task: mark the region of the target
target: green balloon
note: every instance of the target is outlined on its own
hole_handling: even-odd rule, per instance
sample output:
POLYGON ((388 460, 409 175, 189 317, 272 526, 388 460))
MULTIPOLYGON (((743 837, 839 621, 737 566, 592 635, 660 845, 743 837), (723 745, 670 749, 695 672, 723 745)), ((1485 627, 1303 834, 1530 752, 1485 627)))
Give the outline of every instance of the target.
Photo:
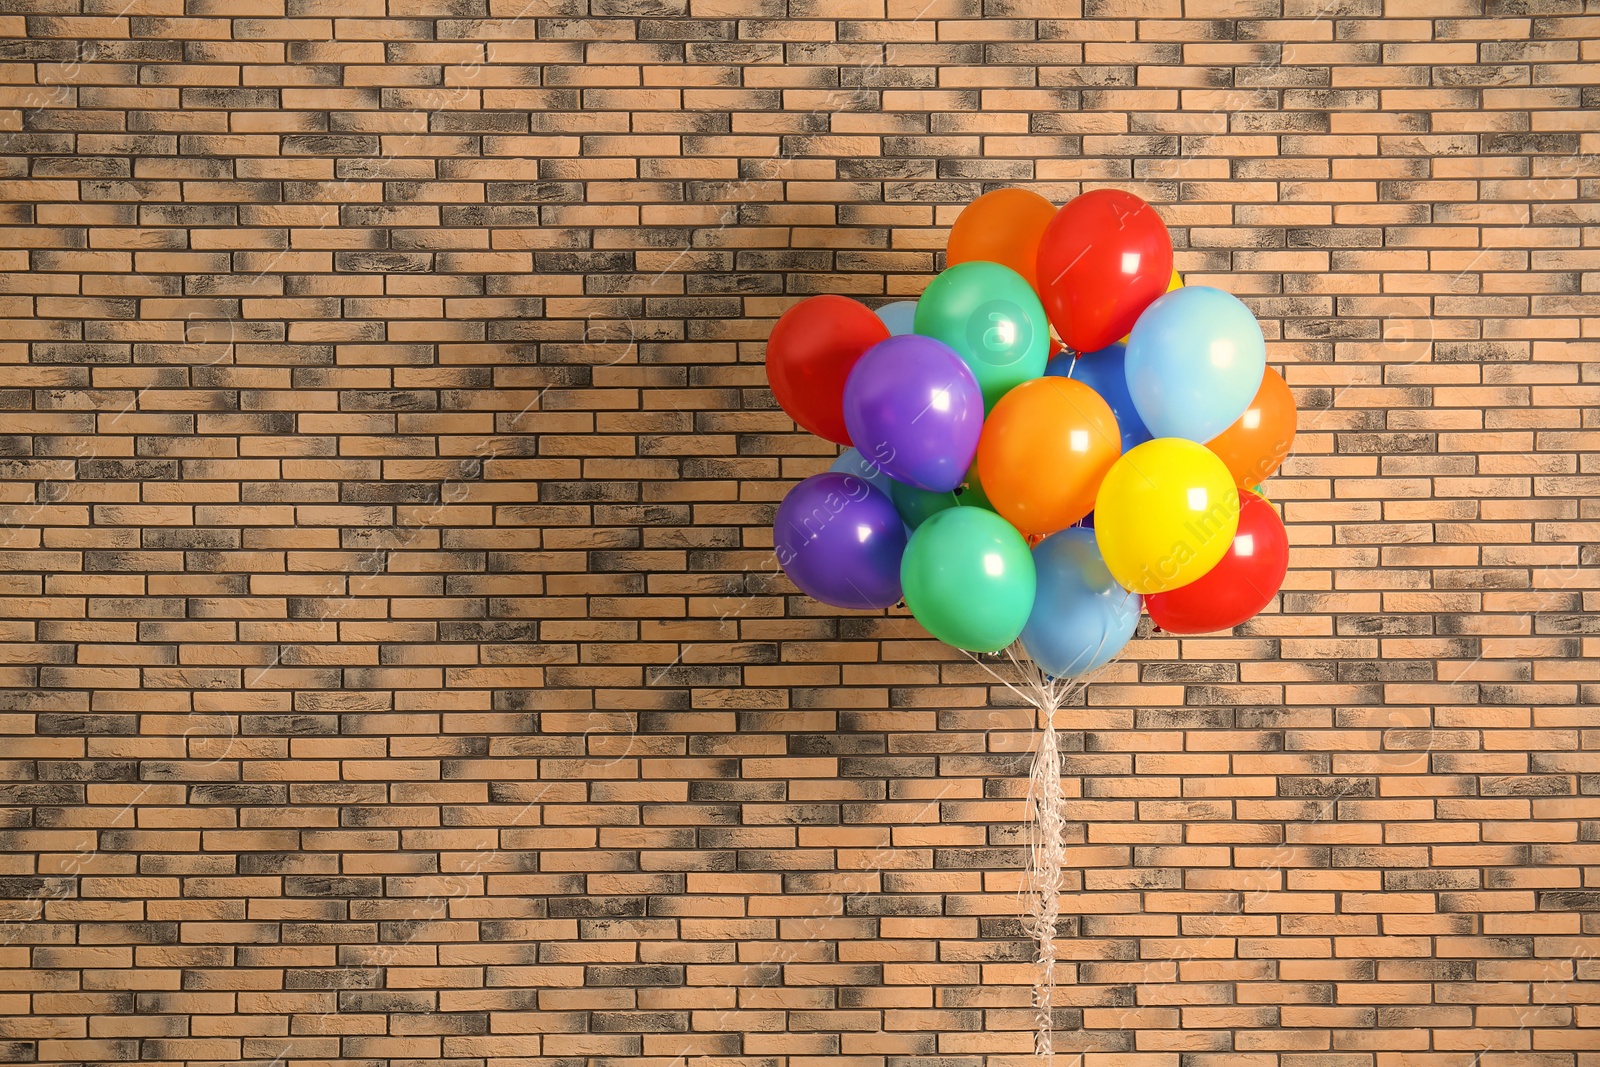
POLYGON ((935 277, 916 304, 913 332, 942 341, 958 353, 973 372, 982 390, 986 413, 1011 387, 1045 374, 1049 345, 1048 320, 1038 297, 1022 275, 1000 264, 983 261, 970 261, 952 266, 935 277))
POLYGON ((902 558, 901 578, 905 601, 915 618, 937 639, 967 651, 992 652, 1005 648, 1020 636, 1032 610, 1036 588, 1036 574, 1032 555, 1022 535, 998 514, 976 507, 952 507, 934 514, 915 530, 902 558))
POLYGON ((938 512, 957 506, 971 506, 994 510, 981 486, 975 464, 967 472, 965 483, 955 491, 940 493, 926 491, 910 485, 887 479, 890 497, 903 521, 914 530, 938 512))

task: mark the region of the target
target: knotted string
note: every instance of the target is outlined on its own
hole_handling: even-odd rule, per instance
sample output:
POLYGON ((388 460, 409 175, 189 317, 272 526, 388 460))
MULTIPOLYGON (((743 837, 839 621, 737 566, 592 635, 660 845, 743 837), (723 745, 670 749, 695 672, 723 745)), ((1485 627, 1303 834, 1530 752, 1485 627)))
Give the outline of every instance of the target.
POLYGON ((1087 687, 1099 670, 1083 678, 1048 677, 1029 657, 1018 641, 1004 650, 1015 680, 1001 675, 975 653, 966 653, 978 666, 1035 710, 1041 722, 1026 799, 1029 814, 1028 837, 1028 866, 1018 895, 1028 898, 1018 903, 1024 909, 1023 927, 1034 942, 1038 970, 1031 997, 1035 1026, 1035 1054, 1043 1058, 1047 1067, 1053 1064, 1054 1003, 1057 955, 1055 941, 1061 910, 1066 844, 1065 794, 1062 785, 1062 765, 1055 714, 1070 698, 1087 687))

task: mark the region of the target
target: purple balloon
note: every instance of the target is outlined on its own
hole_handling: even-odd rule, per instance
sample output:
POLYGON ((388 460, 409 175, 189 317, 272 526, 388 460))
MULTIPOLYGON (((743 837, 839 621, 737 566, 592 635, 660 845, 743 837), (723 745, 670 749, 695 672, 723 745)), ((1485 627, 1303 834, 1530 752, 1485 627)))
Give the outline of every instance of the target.
POLYGON ((891 499, 856 475, 828 472, 809 477, 791 489, 777 510, 774 528, 774 546, 781 568, 801 591, 826 605, 857 610, 880 609, 895 605, 901 598, 900 565, 907 541, 907 531, 891 499))
POLYGON ((864 353, 847 378, 843 401, 845 423, 855 448, 896 480, 932 492, 951 492, 964 481, 975 455, 984 416, 984 402, 977 380, 963 359, 952 348, 932 338, 903 334, 878 343, 864 353))

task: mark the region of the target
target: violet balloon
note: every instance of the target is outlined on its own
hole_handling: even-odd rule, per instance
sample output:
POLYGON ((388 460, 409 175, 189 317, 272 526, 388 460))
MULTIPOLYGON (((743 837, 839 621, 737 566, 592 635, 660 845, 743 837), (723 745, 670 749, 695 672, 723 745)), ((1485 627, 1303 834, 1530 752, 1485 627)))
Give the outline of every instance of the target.
POLYGON ((858 610, 883 609, 901 600, 900 565, 907 541, 906 529, 891 499, 856 475, 827 471, 804 480, 792 488, 778 507, 774 525, 774 548, 782 570, 804 594, 830 606, 858 610))
POLYGON ((851 371, 844 390, 844 417, 854 444, 895 480, 932 492, 950 492, 963 482, 974 457, 984 417, 984 401, 978 382, 964 360, 949 345, 917 334, 891 337, 867 350, 851 371))

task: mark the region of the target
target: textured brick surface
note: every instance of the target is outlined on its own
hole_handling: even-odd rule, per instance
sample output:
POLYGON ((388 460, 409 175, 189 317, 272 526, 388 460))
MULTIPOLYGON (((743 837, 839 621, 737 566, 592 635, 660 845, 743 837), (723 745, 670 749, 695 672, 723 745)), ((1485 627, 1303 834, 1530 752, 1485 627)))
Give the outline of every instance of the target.
POLYGON ((1303 409, 1299 453, 1270 485, 1296 546, 1282 603, 1231 636, 1143 639, 1063 718, 1072 840, 1059 1043, 1089 1067, 1592 1067, 1600 1063, 1600 743, 1596 547, 1600 526, 1600 19, 1566 0, 1051 0, 389 0, 12 0, 0 15, 0 499, 0 1060, 54 1062, 979 1067, 1027 1060, 1029 953, 1014 916, 1029 717, 903 617, 842 616, 798 597, 774 571, 767 522, 785 487, 830 458, 774 408, 760 366, 770 321, 800 295, 835 291, 875 302, 920 291, 960 204, 996 185, 1021 184, 1059 200, 1106 182, 1145 194, 1172 226, 1180 270, 1250 302, 1303 409))

